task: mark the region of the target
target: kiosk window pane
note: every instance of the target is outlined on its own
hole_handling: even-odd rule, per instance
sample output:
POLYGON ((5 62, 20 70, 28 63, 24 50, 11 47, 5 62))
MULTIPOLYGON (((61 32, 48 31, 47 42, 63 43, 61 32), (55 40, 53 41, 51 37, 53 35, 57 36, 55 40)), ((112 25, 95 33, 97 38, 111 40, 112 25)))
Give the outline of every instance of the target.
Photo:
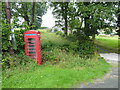
POLYGON ((36 44, 33 42, 28 42, 28 44, 36 44))
POLYGON ((28 47, 36 47, 33 45, 28 45, 28 47))
POLYGON ((27 41, 34 41, 36 39, 32 38, 28 38, 27 41))
POLYGON ((35 54, 35 52, 29 52, 29 54, 35 54))
POLYGON ((29 50, 35 50, 35 48, 29 48, 29 50))

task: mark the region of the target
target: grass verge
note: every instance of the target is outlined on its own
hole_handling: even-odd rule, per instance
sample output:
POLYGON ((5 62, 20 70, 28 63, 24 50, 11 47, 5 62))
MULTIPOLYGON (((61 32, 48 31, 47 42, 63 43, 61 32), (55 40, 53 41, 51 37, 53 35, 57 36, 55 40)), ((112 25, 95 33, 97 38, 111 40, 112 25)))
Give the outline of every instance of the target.
POLYGON ((37 66, 33 63, 30 63, 34 65, 28 65, 26 69, 26 67, 17 68, 13 70, 9 70, 3 73, 3 78, 2 87, 5 88, 69 88, 76 84, 89 81, 96 78, 103 76, 108 70, 109 68, 109 64, 108 64, 102 59, 100 59, 99 63, 96 64, 95 67, 87 67, 80 70, 76 69, 61 68, 56 66, 48 65, 49 66, 40 65, 42 66, 37 66))
POLYGON ((118 46, 118 37, 113 37, 115 36, 111 37, 113 36, 97 36, 95 42, 95 44, 101 47, 102 48, 107 50, 111 52, 119 53, 118 50, 119 49, 118 46))

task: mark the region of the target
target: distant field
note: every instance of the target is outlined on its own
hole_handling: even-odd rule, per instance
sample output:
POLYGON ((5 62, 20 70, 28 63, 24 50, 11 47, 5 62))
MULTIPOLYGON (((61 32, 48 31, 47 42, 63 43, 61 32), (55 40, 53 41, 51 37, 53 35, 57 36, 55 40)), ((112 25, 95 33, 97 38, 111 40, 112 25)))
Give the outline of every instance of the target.
POLYGON ((109 51, 118 53, 118 36, 117 35, 115 36, 111 36, 99 35, 101 36, 97 36, 95 41, 95 45, 96 43, 99 47, 100 46, 105 49, 109 50, 109 51))

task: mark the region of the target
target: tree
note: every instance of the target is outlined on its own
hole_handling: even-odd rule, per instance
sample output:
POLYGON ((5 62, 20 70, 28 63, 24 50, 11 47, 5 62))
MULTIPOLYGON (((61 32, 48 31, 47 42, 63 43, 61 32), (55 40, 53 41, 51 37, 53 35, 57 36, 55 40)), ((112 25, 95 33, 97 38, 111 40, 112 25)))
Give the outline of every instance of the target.
POLYGON ((90 2, 92 3, 88 2, 85 2, 81 3, 76 3, 76 5, 78 9, 78 15, 80 15, 83 19, 84 23, 84 27, 83 31, 88 38, 90 37, 88 36, 92 36, 94 41, 95 37, 95 33, 96 35, 97 33, 98 28, 99 30, 107 27, 111 28, 111 26, 112 28, 111 23, 115 23, 117 21, 115 20, 116 14, 116 9, 117 11, 116 7, 116 3, 110 2, 90 2))
MULTIPOLYGON (((6 0, 5 5, 6 20, 8 25, 8 27, 11 32, 11 26, 10 28, 11 20, 11 16, 10 5, 10 1, 8 0, 6 0)), ((9 52, 12 56, 14 53, 14 51, 12 45, 12 37, 10 33, 10 39, 9 40, 10 44, 9 48, 9 52)))
POLYGON ((51 6, 54 7, 53 12, 54 16, 57 18, 56 25, 58 25, 62 26, 65 34, 67 37, 68 29, 68 6, 69 2, 53 2, 51 6))
MULTIPOLYGON (((6 7, 6 3, 2 2, 2 15, 1 19, 2 23, 1 25, 2 29, 2 51, 5 52, 7 51, 7 53, 10 45, 11 48, 10 49, 14 49, 14 53, 15 52, 23 51, 23 44, 24 46, 23 39, 23 32, 30 29, 31 26, 32 28, 33 29, 37 29, 41 27, 42 17, 46 11, 47 7, 46 8, 46 3, 42 3, 40 2, 33 5, 33 3, 29 2, 11 2, 11 3, 9 2, 10 5, 7 9, 6 7), (14 41, 13 43, 14 40, 10 41, 8 39, 10 34, 14 34, 15 34, 16 38, 16 43, 17 48, 14 48, 14 43, 13 45, 14 41), (17 28, 19 28, 19 30, 15 30, 15 32, 13 33, 12 31, 17 28), (33 10, 34 10, 36 11, 31 12, 33 8, 33 10), (34 22, 32 26, 31 23, 33 22, 34 22), (34 17, 33 15, 32 13, 34 13, 34 17), (36 8, 33 7, 34 5, 36 8), (32 5, 32 8, 31 6, 32 5), (32 18, 33 17, 35 18, 32 18), (11 24, 8 24, 9 23, 11 24)), ((12 55, 13 51, 11 50, 11 51, 9 50, 12 55)))
POLYGON ((35 19, 35 2, 33 2, 32 9, 32 18, 30 26, 31 26, 30 29, 32 29, 32 25, 34 25, 35 21, 34 23, 35 19))
POLYGON ((71 30, 71 33, 73 29, 77 29, 77 33, 80 33, 81 30, 85 35, 88 39, 90 35, 91 36, 92 36, 93 41, 95 38, 95 34, 97 34, 97 30, 101 30, 107 27, 112 28, 114 26, 116 26, 116 20, 115 20, 117 8, 116 9, 117 3, 115 2, 78 2, 80 3, 74 2, 76 3, 72 2, 63 2, 59 3, 61 2, 57 2, 52 4, 54 8, 53 13, 54 15, 57 19, 56 24, 59 25, 66 27, 64 30, 67 31, 68 26, 71 30), (84 27, 82 26, 83 24, 84 26, 84 27))
MULTIPOLYGON (((16 2, 18 3, 12 2, 12 13, 15 18, 20 18, 20 17, 24 19, 28 27, 27 28, 33 29, 37 29, 41 27, 42 20, 42 16, 46 13, 47 9, 46 3, 45 2, 41 3, 43 2, 34 3, 36 2, 16 2)), ((18 20, 19 22, 19 19, 18 20)))
POLYGON ((117 25, 118 27, 117 34, 120 38, 120 1, 118 4, 118 11, 116 12, 118 12, 117 25))

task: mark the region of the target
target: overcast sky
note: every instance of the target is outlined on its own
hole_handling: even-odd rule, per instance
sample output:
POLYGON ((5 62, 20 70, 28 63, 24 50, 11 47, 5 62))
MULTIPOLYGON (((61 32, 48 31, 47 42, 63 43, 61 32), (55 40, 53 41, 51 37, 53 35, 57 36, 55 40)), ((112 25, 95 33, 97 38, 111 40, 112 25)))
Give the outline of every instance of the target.
POLYGON ((47 27, 52 28, 55 24, 55 18, 54 18, 52 13, 52 9, 48 8, 47 11, 47 13, 46 14, 42 16, 42 21, 43 19, 41 27, 42 26, 43 27, 47 27))

